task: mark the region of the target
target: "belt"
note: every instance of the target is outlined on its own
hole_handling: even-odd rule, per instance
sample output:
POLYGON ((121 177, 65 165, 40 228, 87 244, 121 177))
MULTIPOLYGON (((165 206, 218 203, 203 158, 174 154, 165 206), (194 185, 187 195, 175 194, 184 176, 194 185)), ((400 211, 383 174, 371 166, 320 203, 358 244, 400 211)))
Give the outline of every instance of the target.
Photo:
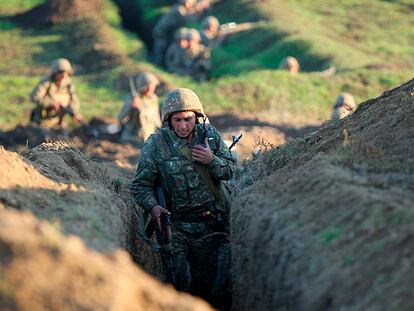
POLYGON ((181 211, 173 211, 171 217, 172 220, 192 223, 193 222, 199 222, 211 220, 213 218, 215 218, 215 208, 214 203, 210 203, 204 205, 186 209, 181 211))

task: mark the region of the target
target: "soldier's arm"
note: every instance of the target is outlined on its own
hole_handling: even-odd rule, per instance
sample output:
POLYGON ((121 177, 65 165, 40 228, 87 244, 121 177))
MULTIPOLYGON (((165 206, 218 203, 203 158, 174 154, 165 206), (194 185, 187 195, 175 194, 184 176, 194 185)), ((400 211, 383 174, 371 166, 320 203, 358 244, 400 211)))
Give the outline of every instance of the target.
POLYGON ((132 99, 133 99, 131 94, 128 94, 125 99, 122 107, 121 110, 118 115, 118 119, 120 123, 122 123, 126 121, 124 120, 128 117, 130 109, 132 103, 132 99))
POLYGON ((80 113, 80 102, 78 97, 75 91, 75 88, 73 84, 70 84, 69 89, 70 95, 71 97, 69 105, 70 108, 74 114, 75 115, 79 115, 80 113))
POLYGON ((155 162, 156 156, 154 135, 152 135, 145 143, 141 152, 135 177, 131 185, 131 192, 136 203, 140 206, 145 209, 151 210, 155 205, 159 205, 155 197, 153 189, 159 172, 157 163, 155 162))
POLYGON ((207 166, 211 175, 219 179, 226 180, 231 179, 235 171, 235 160, 232 156, 230 151, 224 142, 219 132, 213 127, 214 134, 214 138, 216 143, 219 147, 215 153, 214 151, 214 157, 213 161, 209 164, 207 166))
POLYGON ((48 91, 50 87, 50 81, 41 81, 35 88, 32 92, 30 96, 32 102, 42 107, 46 107, 51 106, 55 103, 54 99, 48 94, 48 91))

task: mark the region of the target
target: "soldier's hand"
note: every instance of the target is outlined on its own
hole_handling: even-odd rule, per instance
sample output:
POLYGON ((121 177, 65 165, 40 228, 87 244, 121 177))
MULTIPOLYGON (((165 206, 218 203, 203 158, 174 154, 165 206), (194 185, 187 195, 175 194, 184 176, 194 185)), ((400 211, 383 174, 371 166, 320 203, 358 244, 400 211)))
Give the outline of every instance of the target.
POLYGON ((59 113, 61 109, 61 105, 60 102, 56 102, 58 101, 54 102, 52 106, 53 108, 56 112, 57 113, 59 113))
POLYGON ((132 102, 131 107, 133 109, 141 109, 142 107, 142 105, 141 101, 139 97, 134 97, 132 102))
POLYGON ((81 115, 77 114, 76 113, 73 117, 73 119, 77 124, 78 122, 78 124, 82 122, 83 118, 81 115))
POLYGON ((195 145, 192 150, 192 156, 193 160, 203 164, 208 164, 212 162, 214 158, 213 152, 212 151, 208 143, 208 141, 206 137, 205 139, 205 147, 201 145, 195 145))
POLYGON ((170 215, 170 212, 166 209, 159 205, 154 205, 156 206, 152 207, 151 212, 152 219, 155 221, 160 232, 162 232, 161 220, 160 218, 162 213, 166 213, 166 214, 170 215))

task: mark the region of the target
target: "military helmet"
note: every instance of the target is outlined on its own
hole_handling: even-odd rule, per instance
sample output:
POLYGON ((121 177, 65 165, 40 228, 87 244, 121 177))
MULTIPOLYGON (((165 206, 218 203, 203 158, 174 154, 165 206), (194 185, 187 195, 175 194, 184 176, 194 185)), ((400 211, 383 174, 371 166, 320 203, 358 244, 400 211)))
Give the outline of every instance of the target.
POLYGON ((137 91, 141 91, 151 84, 156 84, 157 86, 160 82, 158 78, 153 73, 149 72, 144 72, 138 75, 137 75, 135 83, 136 83, 137 91))
POLYGON ((192 29, 188 29, 187 34, 187 40, 192 41, 200 42, 201 41, 201 37, 199 31, 197 29, 191 28, 192 29))
POLYGON ((289 56, 285 58, 280 62, 279 69, 294 70, 298 71, 300 70, 300 66, 299 63, 296 58, 292 57, 293 56, 289 56))
POLYGON ((50 74, 53 75, 58 72, 61 71, 67 72, 70 76, 71 75, 73 74, 73 70, 69 60, 68 60, 64 58, 60 58, 53 61, 50 68, 50 74))
POLYGON ((176 31, 174 37, 176 41, 179 41, 183 39, 187 39, 187 33, 189 30, 189 28, 183 27, 182 27, 176 31))
POLYGON ((205 116, 202 104, 199 98, 196 93, 189 89, 185 88, 179 88, 169 92, 166 96, 161 110, 161 114, 162 122, 168 121, 172 114, 183 111, 191 111, 195 112, 197 116, 205 116))
POLYGON ((334 108, 338 108, 343 106, 346 105, 351 109, 354 110, 356 107, 355 101, 353 96, 350 93, 344 92, 337 97, 334 106, 334 108))
POLYGON ((213 27, 218 28, 220 25, 219 21, 216 17, 212 16, 207 16, 209 17, 204 18, 202 22, 202 28, 204 29, 213 27))

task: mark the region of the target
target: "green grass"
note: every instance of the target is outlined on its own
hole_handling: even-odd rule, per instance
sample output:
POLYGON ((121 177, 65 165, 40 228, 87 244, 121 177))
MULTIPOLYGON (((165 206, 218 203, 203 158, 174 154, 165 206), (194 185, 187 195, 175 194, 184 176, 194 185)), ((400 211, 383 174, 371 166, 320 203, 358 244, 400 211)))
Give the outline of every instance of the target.
MULTIPOLYGON (((355 0, 344 3, 330 0, 269 0, 258 5, 242 1, 228 0, 216 5, 213 11, 222 22, 241 22, 258 20, 264 18, 269 20, 269 26, 231 36, 222 47, 214 49, 212 53, 212 81, 199 84, 186 77, 175 77, 155 68, 146 62, 146 50, 144 44, 136 39, 136 35, 123 30, 117 8, 110 1, 106 0, 104 14, 116 49, 128 58, 129 62, 96 72, 87 72, 79 66, 82 56, 78 48, 70 48, 65 44, 72 27, 66 24, 44 29, 23 29, 12 23, 8 17, 17 12, 22 12, 44 1, 7 1, 0 8, 0 51, 2 58, 0 65, 0 129, 8 129, 27 120, 32 105, 29 100, 29 93, 47 71, 51 60, 60 57, 67 57, 74 61, 76 73, 74 77, 81 103, 82 114, 88 119, 94 116, 115 117, 127 90, 121 90, 118 86, 119 75, 126 72, 134 72, 135 68, 146 68, 154 70, 173 86, 192 88, 199 94, 208 112, 239 111, 278 116, 285 113, 306 116, 310 122, 323 121, 329 117, 332 104, 338 93, 345 91, 353 93, 358 103, 380 95, 383 91, 399 85, 412 77, 414 46, 408 42, 414 42, 410 4, 406 1, 390 1, 368 0, 364 6, 355 0), (295 55, 303 66, 303 72, 296 76, 277 70, 279 61, 287 55, 295 55), (332 77, 321 77, 317 72, 335 64, 338 70, 332 77)), ((151 27, 173 1, 134 0, 136 4, 142 5, 141 23, 151 27)))

